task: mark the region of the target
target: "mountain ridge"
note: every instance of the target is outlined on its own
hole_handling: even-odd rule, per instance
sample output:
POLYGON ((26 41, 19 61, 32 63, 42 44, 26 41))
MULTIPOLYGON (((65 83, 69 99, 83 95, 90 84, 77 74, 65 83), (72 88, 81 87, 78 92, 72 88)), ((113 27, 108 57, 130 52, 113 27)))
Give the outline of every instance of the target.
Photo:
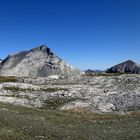
POLYGON ((131 60, 126 60, 128 61, 125 61, 116 65, 115 65, 108 69, 107 70, 106 72, 109 73, 119 73, 117 72, 123 73, 127 73, 140 74, 140 65, 131 60))
POLYGON ((49 47, 45 45, 42 45, 27 51, 21 51, 21 52, 10 55, 9 55, 3 60, 1 64, 0 75, 5 76, 9 76, 26 77, 46 77, 50 75, 61 75, 70 76, 75 75, 79 73, 79 70, 65 62, 52 51, 49 47))

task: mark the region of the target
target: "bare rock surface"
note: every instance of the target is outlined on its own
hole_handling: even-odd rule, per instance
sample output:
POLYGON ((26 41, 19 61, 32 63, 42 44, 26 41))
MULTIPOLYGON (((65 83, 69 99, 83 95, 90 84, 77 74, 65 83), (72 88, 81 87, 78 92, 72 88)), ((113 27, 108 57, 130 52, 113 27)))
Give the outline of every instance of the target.
MULTIPOLYGON (((130 111, 139 110, 140 108, 140 75, 130 74, 115 76, 85 76, 77 77, 73 79, 69 79, 61 78, 57 79, 54 75, 53 79, 49 80, 44 79, 45 81, 45 83, 39 84, 41 83, 35 84, 37 80, 40 81, 40 78, 33 79, 30 78, 28 81, 25 77, 24 83, 20 81, 16 83, 8 82, 10 83, 0 83, 0 101, 14 104, 45 109, 71 110, 78 108, 82 108, 92 112, 103 113, 120 113, 118 114, 126 113, 130 111)), ((43 80, 42 77, 41 81, 43 80)))
POLYGON ((24 51, 11 55, 10 55, 0 63, 0 75, 4 76, 8 76, 25 77, 46 77, 52 75, 60 75, 71 76, 76 75, 80 73, 79 70, 65 62, 54 53, 53 52, 51 49, 44 45, 35 48, 28 51, 24 51))
POLYGON ((2 59, 0 59, 0 69, 2 66, 2 59))
POLYGON ((126 61, 122 63, 116 65, 112 67, 107 70, 108 73, 118 73, 116 72, 125 73, 129 73, 140 74, 140 64, 138 64, 132 61, 133 60, 130 60, 126 61))

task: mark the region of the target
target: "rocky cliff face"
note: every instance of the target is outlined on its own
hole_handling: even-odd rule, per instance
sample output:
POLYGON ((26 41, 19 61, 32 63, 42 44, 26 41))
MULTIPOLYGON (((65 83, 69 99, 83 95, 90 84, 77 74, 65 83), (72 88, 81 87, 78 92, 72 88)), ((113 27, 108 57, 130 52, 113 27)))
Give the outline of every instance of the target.
POLYGON ((70 76, 79 74, 79 70, 68 64, 64 62, 64 61, 51 51, 51 49, 44 45, 41 46, 27 51, 20 52, 18 53, 13 55, 9 55, 6 59, 2 61, 0 73, 0 75, 4 76, 8 76, 25 77, 46 77, 50 75, 61 75, 70 76))
POLYGON ((2 66, 2 59, 0 57, 0 69, 2 66))
POLYGON ((127 60, 129 61, 126 61, 117 65, 116 65, 112 67, 107 70, 108 73, 114 73, 118 72, 125 73, 129 73, 140 74, 140 65, 136 63, 131 60, 127 60))

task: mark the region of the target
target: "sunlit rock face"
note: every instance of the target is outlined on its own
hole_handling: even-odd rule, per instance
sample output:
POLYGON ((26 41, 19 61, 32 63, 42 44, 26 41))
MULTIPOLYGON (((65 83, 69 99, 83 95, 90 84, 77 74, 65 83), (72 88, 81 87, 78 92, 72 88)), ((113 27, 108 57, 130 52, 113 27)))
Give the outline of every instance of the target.
POLYGON ((0 57, 0 69, 2 66, 2 59, 0 57))
POLYGON ((129 73, 140 74, 140 65, 136 63, 131 60, 127 60, 129 61, 126 61, 117 65, 116 65, 112 67, 107 70, 108 73, 115 73, 119 72, 124 73, 129 73))
POLYGON ((55 54, 53 53, 51 49, 44 45, 35 48, 28 51, 24 51, 11 55, 9 55, 6 59, 2 61, 1 66, 0 75, 4 76, 8 76, 25 77, 46 77, 52 75, 60 75, 71 76, 76 75, 80 73, 79 70, 70 65, 65 62, 55 54))

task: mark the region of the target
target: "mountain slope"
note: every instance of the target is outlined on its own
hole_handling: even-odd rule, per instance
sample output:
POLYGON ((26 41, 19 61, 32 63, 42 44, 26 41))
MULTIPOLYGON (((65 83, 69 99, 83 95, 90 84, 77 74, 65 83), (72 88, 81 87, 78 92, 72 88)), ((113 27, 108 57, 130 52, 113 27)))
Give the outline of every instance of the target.
POLYGON ((2 59, 0 57, 0 69, 2 66, 2 59))
POLYGON ((64 62, 64 61, 51 51, 51 49, 44 45, 35 48, 28 51, 23 51, 13 55, 9 55, 6 59, 2 61, 2 67, 0 71, 0 75, 5 76, 9 76, 26 77, 45 77, 51 75, 67 75, 65 76, 77 75, 79 72, 79 70, 75 68, 64 62))
POLYGON ((129 73, 140 74, 140 65, 136 63, 131 60, 127 60, 129 61, 126 61, 122 63, 116 65, 112 67, 107 70, 108 73, 114 73, 118 72, 125 73, 129 73))

